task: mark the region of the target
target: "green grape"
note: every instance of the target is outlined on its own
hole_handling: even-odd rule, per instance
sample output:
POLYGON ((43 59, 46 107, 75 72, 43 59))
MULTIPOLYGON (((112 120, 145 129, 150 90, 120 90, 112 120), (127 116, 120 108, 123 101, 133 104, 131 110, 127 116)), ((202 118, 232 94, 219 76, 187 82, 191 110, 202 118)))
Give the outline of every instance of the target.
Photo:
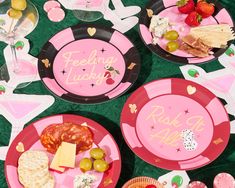
POLYGON ((172 30, 170 31, 169 31, 164 34, 164 38, 167 40, 173 41, 171 40, 177 40, 179 37, 179 35, 177 31, 173 30, 172 30))
POLYGON ((103 159, 105 157, 105 153, 103 149, 99 148, 94 148, 90 150, 90 156, 94 159, 103 159))
POLYGON ((95 160, 93 164, 94 169, 98 172, 104 172, 109 168, 109 164, 104 160, 103 160, 97 159, 99 160, 95 160))
POLYGON ((81 170, 82 171, 84 172, 88 171, 92 169, 92 163, 91 159, 87 158, 84 158, 80 161, 79 166, 81 170))
POLYGON ((172 52, 176 51, 179 47, 179 43, 175 41, 171 41, 167 43, 166 49, 168 52, 172 52))

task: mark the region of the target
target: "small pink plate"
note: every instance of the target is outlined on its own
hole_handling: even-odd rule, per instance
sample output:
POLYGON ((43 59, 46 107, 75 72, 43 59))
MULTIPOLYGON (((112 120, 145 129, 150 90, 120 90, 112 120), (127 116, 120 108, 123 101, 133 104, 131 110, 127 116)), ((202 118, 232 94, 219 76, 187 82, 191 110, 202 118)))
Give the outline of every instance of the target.
MULTIPOLYGON (((98 173, 94 171, 90 171, 89 174, 93 174, 97 178, 92 188, 96 187, 103 188, 114 188, 119 178, 120 173, 121 169, 121 158, 119 149, 115 141, 110 133, 99 124, 87 118, 75 115, 63 114, 65 115, 57 115, 44 118, 37 121, 28 126, 15 138, 10 147, 6 157, 5 166, 5 174, 9 187, 14 188, 24 188, 20 183, 19 184, 17 170, 19 156, 23 153, 18 152, 16 147, 20 144, 24 146, 24 151, 31 150, 40 150, 44 151, 48 154, 50 161, 52 160, 54 155, 50 154, 46 150, 41 144, 40 140, 40 136, 43 130, 48 126, 52 124, 59 124, 67 122, 70 122, 81 125, 81 124, 86 123, 92 132, 94 136, 94 140, 93 147, 98 147, 102 148, 106 151, 106 155, 105 160, 109 163, 110 167, 109 170, 104 173, 98 173)), ((73 181, 76 175, 83 174, 78 167, 74 169, 70 169, 65 172, 61 174, 51 170, 51 174, 55 177, 55 188, 73 188, 73 181)), ((76 157, 76 165, 84 157, 89 157, 89 151, 80 153, 76 157)))
POLYGON ((48 14, 48 18, 53 22, 59 22, 63 20, 65 16, 65 13, 63 9, 59 8, 53 8, 49 10, 48 14))
POLYGON ((60 3, 54 0, 50 0, 46 2, 45 3, 43 7, 43 8, 45 12, 49 12, 52 8, 60 8, 61 7, 60 3))
POLYGON ((217 175, 216 176, 214 179, 213 186, 215 188, 234 188, 235 186, 235 180, 233 176, 227 173, 221 173, 217 175))
POLYGON ((202 86, 193 82, 182 79, 171 78, 173 79, 164 79, 151 82, 141 87, 133 93, 124 106, 121 116, 121 128, 125 139, 131 149, 140 157, 147 162, 158 167, 171 170, 192 170, 207 165, 218 157, 224 150, 228 142, 230 134, 230 123, 227 112, 224 107, 214 94, 202 86))

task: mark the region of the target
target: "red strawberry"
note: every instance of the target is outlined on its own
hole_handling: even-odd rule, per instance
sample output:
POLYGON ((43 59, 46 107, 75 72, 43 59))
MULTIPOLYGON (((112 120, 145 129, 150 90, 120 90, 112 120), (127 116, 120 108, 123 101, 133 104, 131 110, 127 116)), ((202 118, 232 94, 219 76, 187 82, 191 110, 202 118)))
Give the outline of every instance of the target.
POLYGON ((195 10, 195 4, 193 0, 181 0, 177 1, 177 4, 179 12, 183 13, 184 14, 188 14, 195 10))
POLYGON ((206 18, 212 16, 215 10, 214 4, 212 3, 207 3, 206 0, 199 0, 196 7, 196 11, 203 17, 201 18, 206 18))
POLYGON ((114 84, 115 81, 111 78, 108 78, 106 81, 107 84, 110 85, 114 84))
POLYGON ((192 12, 186 17, 185 22, 186 24, 193 27, 194 25, 194 27, 199 26, 202 20, 202 18, 200 14, 199 14, 195 11, 192 12))

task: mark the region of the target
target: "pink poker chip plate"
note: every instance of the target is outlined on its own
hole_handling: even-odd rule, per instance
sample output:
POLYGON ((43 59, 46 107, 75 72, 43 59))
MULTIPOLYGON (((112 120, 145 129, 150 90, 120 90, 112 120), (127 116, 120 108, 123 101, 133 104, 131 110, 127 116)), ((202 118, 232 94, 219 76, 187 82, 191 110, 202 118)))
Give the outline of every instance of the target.
POLYGON ((43 8, 45 12, 49 12, 52 8, 60 8, 61 6, 59 2, 52 0, 47 1, 44 5, 43 8))
POLYGON ((235 180, 233 176, 227 173, 221 173, 217 175, 214 179, 214 180, 213 184, 214 188, 234 188, 235 186, 235 180))
POLYGON ((65 13, 63 9, 59 8, 53 8, 49 10, 48 14, 48 18, 53 22, 59 22, 63 20, 65 16, 65 13))
MULTIPOLYGON (((5 166, 5 174, 9 187, 14 188, 23 188, 23 187, 18 180, 17 168, 18 164, 18 160, 21 154, 16 149, 17 145, 21 142, 24 146, 24 151, 31 150, 42 150, 46 152, 51 162, 53 155, 45 151, 47 150, 41 145, 40 136, 43 130, 48 126, 52 124, 59 124, 67 122, 71 122, 76 124, 80 124, 87 123, 89 128, 93 132, 94 140, 93 147, 99 147, 104 148, 106 152, 106 160, 110 165, 109 170, 104 173, 98 173, 94 171, 90 171, 91 174, 95 175, 97 179, 94 183, 94 187, 104 188, 114 188, 119 178, 120 173, 121 169, 121 158, 119 149, 115 141, 109 132, 100 125, 92 120, 84 117, 75 115, 64 114, 62 115, 57 115, 44 118, 35 122, 28 126, 15 138, 10 147, 6 157, 5 166)), ((73 188, 73 183, 74 177, 82 173, 78 167, 74 169, 68 169, 62 174, 55 171, 50 171, 55 179, 55 188, 60 188, 64 187, 73 188)), ((89 156, 89 151, 80 153, 76 157, 76 163, 78 164, 81 159, 85 156, 89 156)))
POLYGON ((171 78, 173 79, 164 79, 151 82, 141 87, 133 93, 124 106, 121 116, 121 128, 125 139, 131 149, 141 158, 147 162, 158 167, 171 170, 192 170, 207 165, 218 157, 224 150, 228 142, 230 135, 230 123, 227 112, 218 98, 208 90, 202 86, 196 83, 182 79, 171 78))
POLYGON ((207 188, 207 186, 203 183, 199 181, 194 181, 190 183, 187 188, 207 188))
POLYGON ((137 50, 130 40, 121 33, 113 29, 102 26, 90 24, 88 25, 84 24, 68 28, 58 33, 49 40, 44 46, 39 56, 38 68, 41 79, 48 89, 61 98, 72 102, 89 104, 100 103, 113 99, 121 95, 131 87, 137 79, 140 68, 140 58, 137 50))

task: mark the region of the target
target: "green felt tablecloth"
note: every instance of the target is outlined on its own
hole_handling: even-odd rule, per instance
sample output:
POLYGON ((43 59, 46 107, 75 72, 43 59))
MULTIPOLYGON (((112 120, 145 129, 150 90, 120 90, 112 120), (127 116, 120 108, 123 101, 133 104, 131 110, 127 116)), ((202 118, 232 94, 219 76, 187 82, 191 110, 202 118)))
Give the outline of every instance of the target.
MULTIPOLYGON (((176 77, 183 77, 180 72, 179 65, 168 62, 151 53, 142 42, 138 33, 138 28, 137 26, 126 34, 137 47, 141 56, 141 71, 138 79, 134 86, 129 91, 119 98, 102 104, 92 105, 87 105, 73 104, 56 97, 56 101, 53 106, 46 110, 32 121, 51 115, 65 113, 78 114, 92 119, 103 125, 114 137, 120 149, 122 157, 122 172, 118 183, 116 187, 120 187, 128 180, 137 176, 148 176, 156 178, 168 172, 168 171, 154 167, 145 162, 138 157, 129 149, 122 136, 119 124, 121 110, 126 100, 132 92, 145 83, 159 78, 176 77)), ((31 43, 31 48, 30 53, 35 56, 38 55, 42 47, 54 34, 63 29, 81 23, 73 15, 73 14, 70 10, 66 10, 66 17, 61 23, 54 23, 49 21, 46 14, 43 10, 43 5, 46 0, 31 0, 35 4, 39 11, 40 17, 39 23, 35 30, 27 37, 31 43)), ((213 180, 216 175, 221 172, 227 172, 231 174, 235 177, 235 136, 232 135, 226 149, 220 157, 210 164, 202 168, 187 172, 192 180, 199 180, 207 184, 208 188, 212 187, 213 180)), ((0 146, 8 145, 10 136, 11 126, 7 120, 2 116, 0 114, 0 146)), ((38 81, 29 85, 27 88, 15 91, 17 93, 51 95, 51 94, 40 81, 38 81)), ((201 65, 207 72, 214 71, 223 67, 216 61, 201 65)), ((234 1, 228 0, 220 0, 224 7, 226 7, 235 19, 235 5, 234 1)), ((4 172, 4 161, 0 161, 0 188, 4 188, 7 187, 4 172)), ((137 5, 143 8, 147 2, 147 0, 122 0, 127 5, 137 5)), ((0 64, 4 63, 3 50, 6 45, 4 43, 0 43, 0 64)), ((111 22, 109 22, 102 19, 96 22, 104 25, 111 26, 111 22)))

